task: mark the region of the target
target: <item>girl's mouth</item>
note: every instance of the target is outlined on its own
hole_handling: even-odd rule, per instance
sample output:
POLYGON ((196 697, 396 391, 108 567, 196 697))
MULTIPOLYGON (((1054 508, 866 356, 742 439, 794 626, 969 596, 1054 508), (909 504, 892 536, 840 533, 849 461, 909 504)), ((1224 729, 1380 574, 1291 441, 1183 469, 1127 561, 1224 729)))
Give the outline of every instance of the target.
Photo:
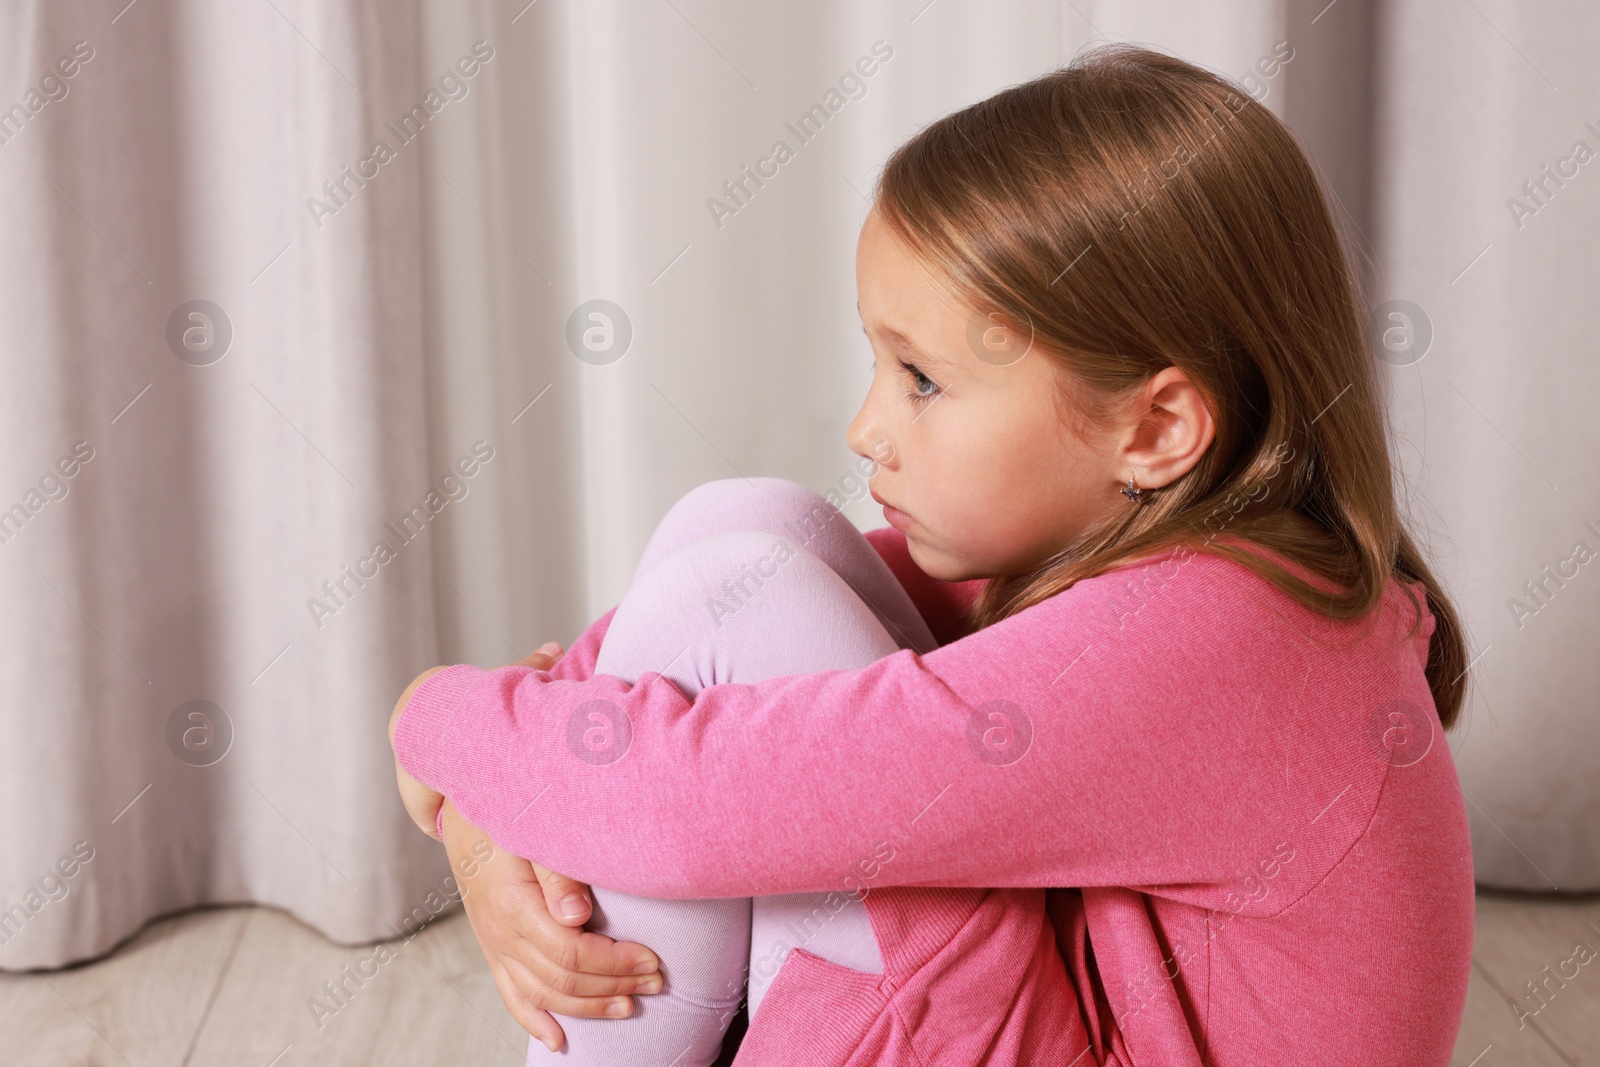
POLYGON ((875 493, 871 492, 873 499, 882 505, 885 519, 893 527, 903 532, 909 529, 916 522, 910 515, 890 505, 875 493))

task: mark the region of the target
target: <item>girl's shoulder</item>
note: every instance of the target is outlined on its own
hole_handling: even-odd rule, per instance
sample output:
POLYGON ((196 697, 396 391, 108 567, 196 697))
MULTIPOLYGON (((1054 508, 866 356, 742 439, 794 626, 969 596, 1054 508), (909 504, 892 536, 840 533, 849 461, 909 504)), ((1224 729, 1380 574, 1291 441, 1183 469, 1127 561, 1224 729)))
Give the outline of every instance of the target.
MULTIPOLYGON (((1191 544, 1178 544, 1153 551, 1081 580, 1060 594, 1013 617, 1029 628, 1051 629, 1066 626, 1086 635, 1131 634, 1136 628, 1142 638, 1178 642, 1198 649, 1209 644, 1234 657, 1272 632, 1288 629, 1317 644, 1374 649, 1398 642, 1407 642, 1419 663, 1425 665, 1436 620, 1428 607, 1424 583, 1392 576, 1378 606, 1366 616, 1351 620, 1334 618, 1301 601, 1244 563, 1191 544)), ((1283 553, 1236 535, 1219 535, 1231 545, 1271 561, 1316 588, 1334 592, 1336 584, 1283 553)))
MULTIPOLYGON (((1369 615, 1353 620, 1332 619, 1303 604, 1267 579, 1233 560, 1222 559, 1221 562, 1249 575, 1277 599, 1299 611, 1313 615, 1335 633, 1370 637, 1375 640, 1408 640, 1421 665, 1427 665, 1429 645, 1438 621, 1429 608, 1426 585, 1422 581, 1391 573, 1381 600, 1369 615)), ((1265 545, 1239 537, 1230 537, 1230 542, 1249 552, 1270 560, 1315 587, 1331 591, 1338 589, 1336 583, 1314 572, 1298 561, 1265 545)))
MULTIPOLYGON (((1301 602, 1241 562, 1184 542, 1152 551, 1081 580, 1064 591, 991 626, 984 644, 997 637, 1009 642, 1057 641, 1077 636, 1085 643, 1108 636, 1131 636, 1136 628, 1141 640, 1184 645, 1203 655, 1209 645, 1222 662, 1261 648, 1261 640, 1284 626, 1315 642, 1347 647, 1408 640, 1418 662, 1425 665, 1435 624, 1422 583, 1393 577, 1377 610, 1360 620, 1336 620, 1301 602)), ((984 579, 946 583, 924 573, 911 558, 904 533, 888 526, 864 534, 921 612, 942 647, 975 635, 967 628, 966 613, 983 590, 984 579)), ((1241 536, 1223 533, 1214 538, 1273 561, 1315 587, 1332 591, 1337 586, 1292 558, 1241 536)))

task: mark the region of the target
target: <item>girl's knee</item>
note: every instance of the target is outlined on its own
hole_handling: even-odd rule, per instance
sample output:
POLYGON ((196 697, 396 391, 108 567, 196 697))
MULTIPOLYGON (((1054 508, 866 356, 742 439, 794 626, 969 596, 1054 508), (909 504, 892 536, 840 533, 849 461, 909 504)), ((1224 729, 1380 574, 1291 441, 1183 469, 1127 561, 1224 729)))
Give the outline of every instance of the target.
POLYGON ((636 579, 671 552, 709 536, 735 530, 762 530, 774 533, 784 532, 801 543, 808 541, 815 532, 831 522, 848 522, 821 495, 800 483, 781 478, 761 477, 713 480, 694 487, 675 502, 657 526, 634 573, 636 579))
POLYGON ((644 662, 683 650, 682 667, 701 654, 711 663, 729 665, 729 656, 738 661, 740 676, 859 666, 899 649, 870 607, 831 566, 788 537, 768 531, 732 530, 701 538, 668 553, 637 578, 612 622, 617 651, 639 643, 644 662))
POLYGON ((686 595, 702 604, 701 613, 715 623, 721 617, 754 602, 764 589, 772 606, 803 593, 854 597, 828 565, 786 536, 763 530, 729 530, 700 538, 669 553, 640 578, 641 593, 654 599, 669 599, 683 605, 686 595))
POLYGON ((836 511, 819 493, 804 484, 784 478, 760 476, 749 478, 717 479, 703 483, 684 494, 673 507, 672 512, 680 509, 696 513, 712 512, 719 514, 730 512, 742 515, 754 514, 766 516, 786 515, 798 518, 820 511, 824 515, 836 511))

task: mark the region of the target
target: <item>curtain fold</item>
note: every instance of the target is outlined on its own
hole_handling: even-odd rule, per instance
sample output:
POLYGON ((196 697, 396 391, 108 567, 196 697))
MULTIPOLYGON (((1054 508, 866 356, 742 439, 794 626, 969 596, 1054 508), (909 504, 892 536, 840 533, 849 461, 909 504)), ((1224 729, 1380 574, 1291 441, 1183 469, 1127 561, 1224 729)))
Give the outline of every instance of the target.
POLYGON ((367 154, 379 123, 412 99, 418 42, 416 14, 379 4, 234 5, 142 2, 121 12, 102 4, 22 4, 0 12, 8 88, 58 72, 65 94, 18 119, 0 150, 0 179, 11 225, 0 259, 4 362, 2 482, 11 520, 0 555, 5 621, 0 667, 7 695, 0 721, 0 790, 13 818, 0 859, 0 966, 54 966, 104 952, 152 917, 196 904, 255 901, 285 908, 339 941, 384 937, 447 873, 443 858, 397 809, 383 731, 387 708, 418 666, 436 654, 431 555, 424 540, 360 584, 350 572, 434 478, 425 415, 419 155, 404 148, 363 188, 341 174, 367 154), (70 479, 46 474, 81 441, 83 459, 70 479), (70 79, 55 64, 77 44, 81 61, 70 79), (327 216, 307 210, 312 198, 337 207, 327 216))
POLYGON ((1580 891, 1600 888, 1600 661, 1594 654, 1600 632, 1600 581, 1587 561, 1600 551, 1600 476, 1592 460, 1600 434, 1586 408, 1600 379, 1587 303, 1600 259, 1594 250, 1600 215, 1591 160, 1600 147, 1599 75, 1587 48, 1600 30, 1600 9, 1569 2, 1531 20, 1513 3, 1482 4, 1458 11, 1448 4, 1412 0, 1381 7, 1377 37, 1383 82, 1376 112, 1376 232, 1387 284, 1378 299, 1409 302, 1421 312, 1395 336, 1418 341, 1431 330, 1431 348, 1400 352, 1389 376, 1405 474, 1439 572, 1456 597, 1467 625, 1474 684, 1470 709, 1451 739, 1466 796, 1478 876, 1482 884, 1537 891, 1580 891))
POLYGON ((1592 713, 1600 588, 1574 544, 1600 551, 1600 478, 1589 461, 1598 433, 1580 408, 1597 373, 1579 301, 1593 273, 1596 202, 1576 142, 1600 149, 1583 41, 1599 15, 1572 4, 1561 19, 1519 20, 1509 2, 1459 10, 1438 0, 1228 0, 1199 12, 1174 0, 728 4, 719 1, 482 3, 116 1, 12 4, 1 12, 0 187, 9 210, 0 259, 0 592, 0 797, 15 817, 0 848, 0 968, 52 967, 103 953, 152 917, 198 904, 252 901, 284 908, 339 942, 373 941, 448 903, 447 865, 397 805, 382 723, 405 682, 435 662, 506 663, 549 639, 565 642, 622 596, 653 523, 684 491, 710 478, 774 474, 837 493, 860 526, 881 525, 842 438, 871 373, 854 312, 853 241, 885 155, 923 124, 1111 38, 1149 43, 1235 78, 1297 130, 1347 215, 1379 302, 1405 301, 1386 359, 1404 496, 1465 615, 1475 662, 1472 703, 1454 735, 1483 883, 1541 890, 1600 887, 1600 726, 1592 713))

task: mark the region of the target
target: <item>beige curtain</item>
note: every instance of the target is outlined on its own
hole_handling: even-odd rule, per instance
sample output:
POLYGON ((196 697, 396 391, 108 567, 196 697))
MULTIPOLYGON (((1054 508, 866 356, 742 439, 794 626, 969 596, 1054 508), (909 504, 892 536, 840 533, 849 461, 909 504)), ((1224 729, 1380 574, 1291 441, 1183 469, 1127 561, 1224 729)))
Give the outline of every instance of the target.
POLYGON ((383 937, 446 873, 444 861, 396 807, 383 729, 387 708, 416 668, 438 654, 431 530, 404 547, 383 525, 407 513, 469 442, 432 439, 427 420, 419 145, 401 149, 363 189, 351 182, 336 214, 321 217, 306 205, 368 152, 383 123, 418 97, 418 21, 379 3, 138 3, 15 3, 0 9, 5 94, 0 172, 7 222, 0 257, 0 350, 7 388, 0 391, 0 496, 11 520, 0 548, 0 802, 10 813, 0 861, 0 966, 53 966, 104 952, 152 917, 196 904, 253 901, 284 907, 340 941, 383 937), (344 575, 383 538, 399 553, 362 587, 344 575))

